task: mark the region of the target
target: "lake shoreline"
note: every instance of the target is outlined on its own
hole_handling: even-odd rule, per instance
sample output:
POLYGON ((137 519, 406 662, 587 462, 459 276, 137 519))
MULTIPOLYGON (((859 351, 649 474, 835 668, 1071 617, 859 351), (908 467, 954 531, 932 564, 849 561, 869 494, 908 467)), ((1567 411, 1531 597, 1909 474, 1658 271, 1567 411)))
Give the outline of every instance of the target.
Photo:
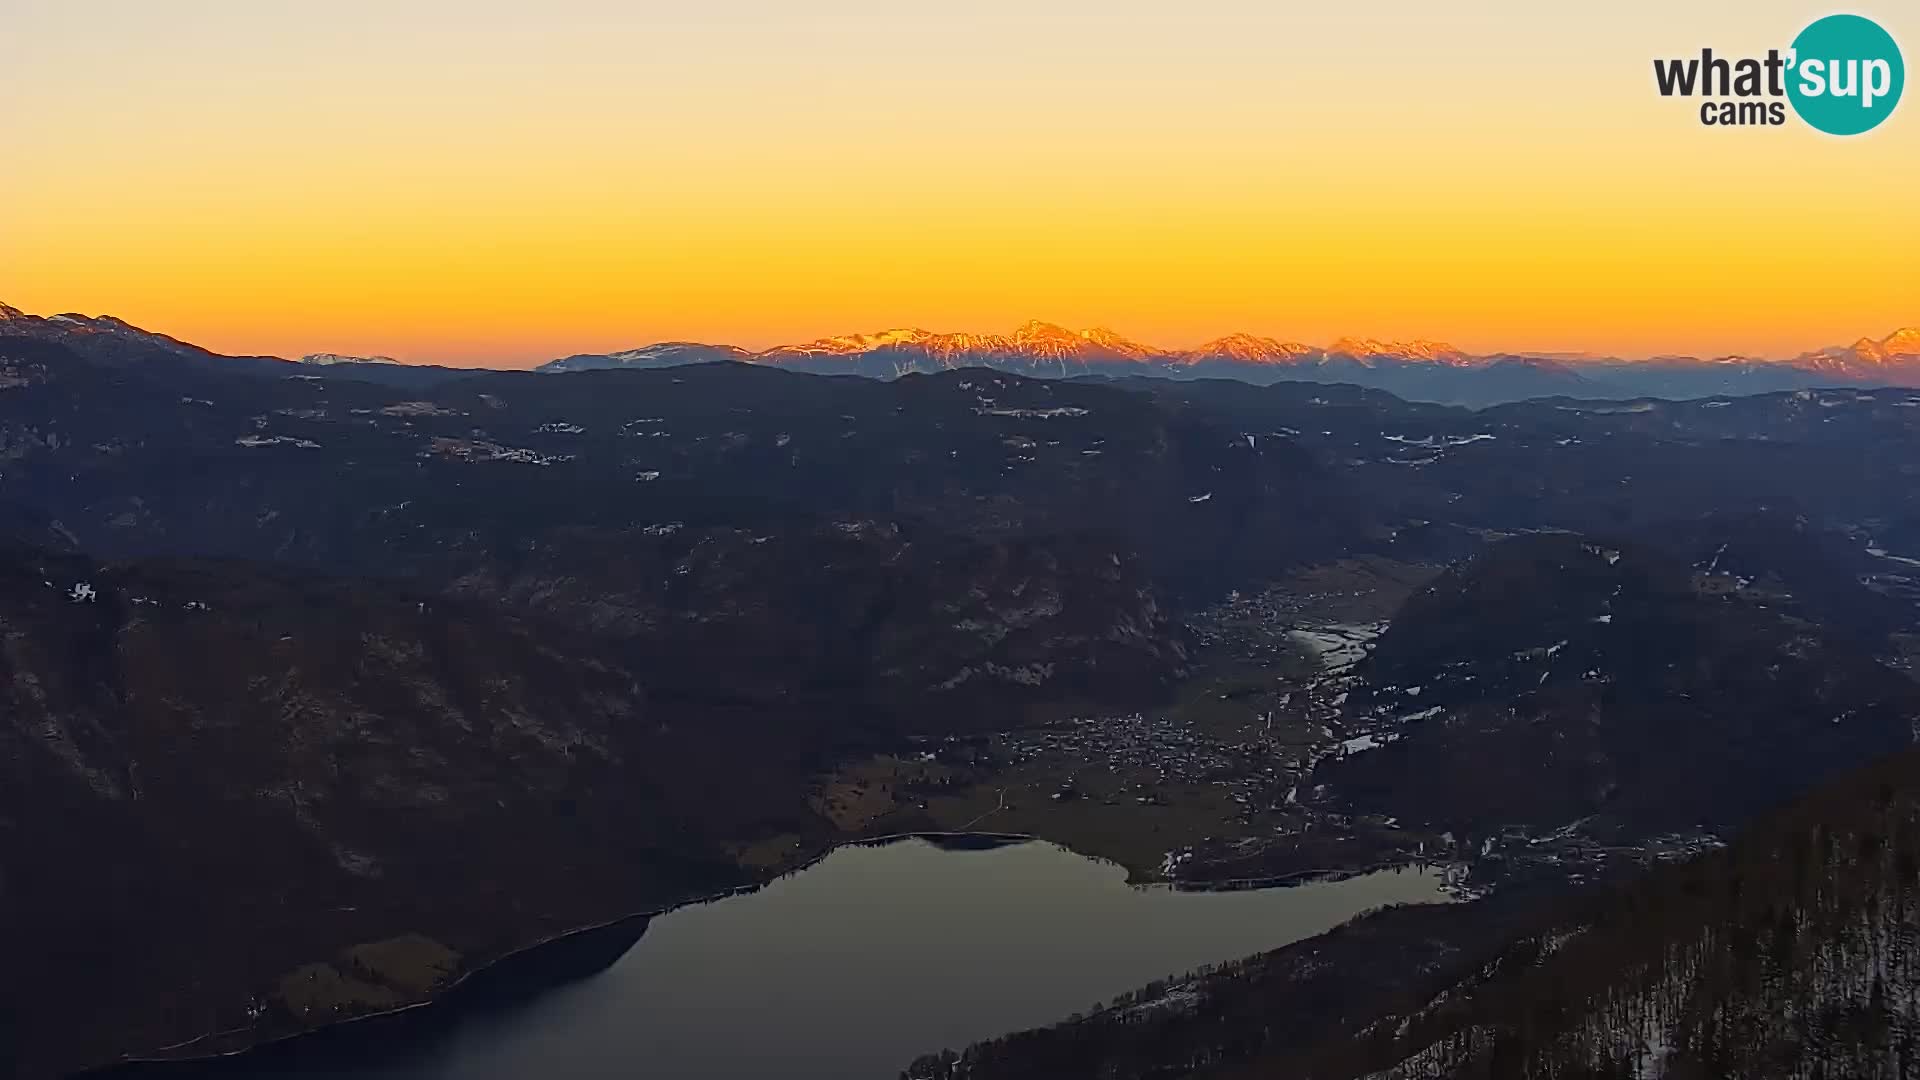
POLYGON ((363 1061, 375 1047, 421 1045, 477 1016, 528 1001, 606 971, 639 942, 655 918, 754 893, 813 869, 843 849, 876 848, 918 839, 950 851, 984 850, 1041 841, 1083 860, 1121 870, 1126 890, 1162 888, 1179 893, 1224 893, 1287 888, 1359 877, 1380 870, 1410 868, 1414 863, 1309 871, 1274 879, 1199 884, 1166 882, 1137 883, 1123 865, 1025 833, 919 830, 845 840, 830 846, 771 877, 551 934, 468 970, 423 1000, 209 1052, 189 1049, 210 1040, 243 1037, 246 1029, 213 1033, 141 1056, 125 1058, 75 1075, 91 1079, 142 1080, 240 1075, 242 1070, 276 1069, 291 1074, 337 1062, 363 1061))
MULTIPOLYGON (((310 1028, 247 1041, 229 1049, 195 1053, 188 1048, 217 1039, 244 1037, 249 1028, 211 1032, 137 1056, 127 1057, 72 1073, 74 1080, 139 1080, 193 1074, 254 1055, 281 1050, 295 1043, 350 1040, 369 1027, 380 1027, 438 1006, 453 1012, 464 1003, 452 1000, 470 992, 475 983, 499 979, 502 969, 527 961, 533 954, 640 923, 631 940, 608 960, 609 965, 637 940, 648 922, 673 912, 756 892, 783 879, 809 870, 842 848, 879 846, 909 839, 991 841, 991 846, 1034 841, 1042 838, 1022 833, 921 830, 852 839, 836 843, 767 878, 554 933, 511 950, 466 971, 424 999, 388 1009, 346 1017, 310 1028)), ((522 996, 531 996, 573 981, 576 977, 544 980, 523 988, 522 996)))

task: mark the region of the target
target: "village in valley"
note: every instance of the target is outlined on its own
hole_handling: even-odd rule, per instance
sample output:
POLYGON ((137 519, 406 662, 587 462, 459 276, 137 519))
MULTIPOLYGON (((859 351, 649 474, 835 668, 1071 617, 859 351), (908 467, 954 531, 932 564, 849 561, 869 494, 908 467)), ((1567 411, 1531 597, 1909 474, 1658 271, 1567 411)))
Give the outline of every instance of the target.
MULTIPOLYGON (((823 782, 814 805, 844 830, 866 832, 913 820, 949 831, 987 831, 1033 835, 1121 864, 1138 883, 1164 880, 1221 883, 1202 867, 1224 855, 1237 862, 1281 839, 1293 845, 1329 823, 1350 834, 1355 822, 1330 822, 1301 803, 1302 787, 1315 764, 1327 756, 1361 752, 1392 737, 1391 732, 1344 718, 1345 685, 1393 607, 1433 570, 1380 563, 1321 568, 1302 580, 1255 595, 1235 593, 1196 617, 1188 628, 1197 650, 1195 676, 1172 705, 1138 711, 1075 716, 1042 726, 978 736, 951 736, 921 741, 912 752, 848 766, 823 782), (1359 612, 1366 621, 1335 622, 1359 612)), ((1280 859, 1274 878, 1298 871, 1280 859)), ((1359 826, 1391 833, 1391 822, 1359 826)), ((1382 861, 1397 845, 1391 841, 1382 847, 1382 861)))
POLYGON ((847 765, 821 781, 812 805, 846 834, 873 835, 920 831, 979 832, 1033 836, 1120 864, 1135 883, 1169 882, 1192 888, 1247 887, 1417 863, 1441 866, 1455 895, 1470 896, 1514 874, 1582 881, 1610 862, 1679 859, 1719 843, 1707 835, 1667 835, 1623 849, 1590 842, 1573 826, 1538 836, 1510 827, 1474 836, 1427 830, 1389 817, 1349 815, 1325 804, 1314 771, 1323 762, 1369 752, 1397 740, 1404 725, 1436 718, 1440 707, 1360 710, 1347 704, 1360 667, 1401 602, 1439 569, 1370 558, 1319 567, 1258 594, 1233 593, 1189 621, 1196 673, 1173 704, 1135 711, 1085 714, 1011 731, 916 740, 909 750, 847 765))

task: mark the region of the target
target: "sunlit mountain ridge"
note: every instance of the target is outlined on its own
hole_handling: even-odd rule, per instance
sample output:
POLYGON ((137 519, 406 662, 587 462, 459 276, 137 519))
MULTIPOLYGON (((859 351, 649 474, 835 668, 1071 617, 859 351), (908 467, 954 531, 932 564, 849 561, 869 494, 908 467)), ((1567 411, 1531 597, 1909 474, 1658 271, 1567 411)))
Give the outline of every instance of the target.
MULTIPOLYGON (((606 353, 582 353, 540 363, 534 370, 555 373, 611 368, 648 368, 712 362, 750 363, 823 374, 848 374, 887 378, 967 367, 985 367, 1036 376, 1067 377, 1085 375, 1236 378, 1252 382, 1292 380, 1366 385, 1414 399, 1477 405, 1533 397, 1696 397, 1853 383, 1920 387, 1920 326, 1775 359, 1735 355, 1628 358, 1583 352, 1504 351, 1476 354, 1445 342, 1344 337, 1320 346, 1238 331, 1186 349, 1141 342, 1104 327, 1077 329, 1033 319, 1004 333, 952 332, 903 327, 838 335, 756 350, 723 343, 667 341, 606 353)), ((208 362, 223 359, 218 353, 107 315, 58 314, 41 318, 0 303, 0 333, 62 341, 87 354, 108 353, 120 358, 150 350, 208 362)), ((447 369, 397 363, 389 357, 316 352, 297 361, 309 368, 365 372, 372 367, 434 371, 447 369)), ((422 377, 396 371, 382 378, 403 382, 422 377)), ((279 362, 277 357, 245 357, 252 362, 279 362)))

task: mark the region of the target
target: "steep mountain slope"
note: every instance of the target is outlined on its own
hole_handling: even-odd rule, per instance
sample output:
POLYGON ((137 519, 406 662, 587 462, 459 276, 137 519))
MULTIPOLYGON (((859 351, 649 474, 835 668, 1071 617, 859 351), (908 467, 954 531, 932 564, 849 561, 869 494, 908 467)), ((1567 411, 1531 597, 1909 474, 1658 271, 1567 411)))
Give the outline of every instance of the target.
POLYGON ((225 357, 166 335, 146 330, 111 316, 90 317, 78 314, 62 314, 44 317, 27 314, 0 303, 0 334, 63 344, 101 364, 132 364, 166 358, 229 371, 258 370, 285 364, 272 357, 225 357))
POLYGON ((1826 787, 1748 830, 1733 846, 1576 906, 1549 927, 1525 935, 1482 971, 1411 1014, 1381 1019, 1354 1043, 1253 1070, 1246 1074, 1401 1077, 1638 1076, 1895 1077, 1912 1071, 1919 978, 1913 948, 1920 923, 1920 756, 1910 751, 1826 787))
POLYGON ((1494 546, 1412 597, 1360 669, 1349 707, 1382 724, 1381 746, 1325 763, 1313 776, 1345 808, 1482 835, 1517 828, 1536 836, 1565 829, 1602 842, 1695 829, 1719 831, 1829 775, 1906 746, 1920 712, 1920 686, 1823 635, 1817 624, 1791 616, 1791 597, 1700 573, 1658 552, 1561 534, 1521 537, 1494 546))
POLYGON ((57 345, 99 366, 145 372, 152 377, 183 371, 208 375, 246 375, 280 377, 301 373, 331 378, 348 378, 397 386, 425 386, 466 373, 460 369, 384 362, 385 358, 346 357, 319 353, 294 362, 271 356, 230 356, 139 327, 112 316, 56 315, 42 318, 0 303, 0 341, 15 347, 22 339, 57 345))
POLYGON ((697 783, 727 775, 714 765, 739 728, 723 716, 655 707, 619 658, 591 643, 419 593, 223 563, 103 564, 77 557, 11 549, 0 556, 0 936, 8 960, 0 989, 0 1044, 12 1075, 35 1076, 224 1032, 195 1045, 205 1051, 420 998, 476 965, 550 934, 743 880, 726 847, 753 838, 756 815, 804 821, 804 758, 785 763, 773 724, 757 782, 718 815, 699 809, 697 783))

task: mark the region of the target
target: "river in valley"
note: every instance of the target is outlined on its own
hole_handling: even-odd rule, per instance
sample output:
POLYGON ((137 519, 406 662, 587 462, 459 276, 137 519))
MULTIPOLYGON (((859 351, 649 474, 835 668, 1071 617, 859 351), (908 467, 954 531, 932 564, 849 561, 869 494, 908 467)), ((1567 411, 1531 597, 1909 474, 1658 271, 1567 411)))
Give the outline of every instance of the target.
POLYGON ((598 973, 497 1009, 450 1009, 428 1034, 398 1033, 325 1064, 308 1054, 234 1058, 217 1071, 224 1076, 376 1077, 385 1080, 746 1080, 891 1080, 915 1056, 1058 1020, 1160 977, 1280 946, 1324 931, 1362 911, 1387 904, 1445 901, 1438 871, 1407 869, 1285 888, 1214 892, 1128 886, 1121 868, 1042 842, 952 844, 917 838, 839 849, 812 866, 757 890, 674 910, 650 921, 630 949, 598 973))

